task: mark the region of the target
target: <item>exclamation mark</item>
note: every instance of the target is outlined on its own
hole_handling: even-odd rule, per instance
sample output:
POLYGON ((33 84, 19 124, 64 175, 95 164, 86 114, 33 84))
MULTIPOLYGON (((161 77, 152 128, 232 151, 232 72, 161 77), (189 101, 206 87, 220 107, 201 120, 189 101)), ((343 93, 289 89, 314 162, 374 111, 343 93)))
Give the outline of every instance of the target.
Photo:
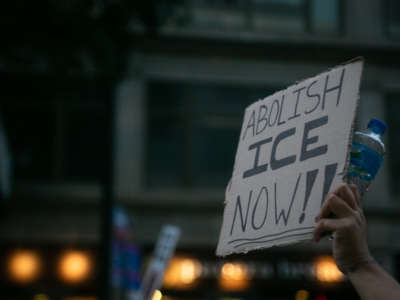
POLYGON ((315 182, 316 177, 318 173, 318 169, 307 171, 306 184, 305 199, 303 205, 303 211, 299 219, 299 223, 303 223, 303 222, 305 218, 305 211, 313 186, 315 182))
POLYGON ((322 198, 321 203, 321 207, 330 188, 333 181, 334 176, 335 176, 338 164, 339 163, 336 163, 328 165, 325 168, 325 176, 324 181, 322 198))

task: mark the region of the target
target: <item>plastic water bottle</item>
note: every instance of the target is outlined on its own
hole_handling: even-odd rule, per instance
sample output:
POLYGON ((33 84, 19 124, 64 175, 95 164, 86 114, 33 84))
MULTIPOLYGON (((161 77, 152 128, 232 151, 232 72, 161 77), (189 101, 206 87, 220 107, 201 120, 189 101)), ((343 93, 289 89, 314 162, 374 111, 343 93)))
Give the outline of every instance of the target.
POLYGON ((354 132, 350 155, 350 160, 347 175, 347 183, 357 185, 359 191, 361 196, 362 197, 368 189, 379 169, 383 161, 383 156, 385 152, 384 144, 381 139, 386 129, 386 125, 382 121, 375 119, 371 119, 366 130, 354 132))

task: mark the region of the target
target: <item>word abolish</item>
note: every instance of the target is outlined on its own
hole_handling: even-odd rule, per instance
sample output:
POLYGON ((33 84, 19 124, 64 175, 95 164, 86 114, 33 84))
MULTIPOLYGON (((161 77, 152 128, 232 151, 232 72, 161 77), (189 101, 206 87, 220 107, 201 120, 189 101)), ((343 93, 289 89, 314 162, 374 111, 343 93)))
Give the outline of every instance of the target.
POLYGON ((289 121, 295 120, 303 115, 307 115, 326 110, 328 98, 331 97, 335 99, 335 107, 340 104, 344 79, 345 73, 345 67, 340 72, 339 78, 332 79, 329 74, 305 84, 301 84, 293 89, 286 90, 279 96, 270 103, 260 105, 252 110, 247 121, 245 120, 246 127, 243 129, 242 140, 248 137, 254 137, 264 132, 269 127, 275 127, 280 126, 289 121))

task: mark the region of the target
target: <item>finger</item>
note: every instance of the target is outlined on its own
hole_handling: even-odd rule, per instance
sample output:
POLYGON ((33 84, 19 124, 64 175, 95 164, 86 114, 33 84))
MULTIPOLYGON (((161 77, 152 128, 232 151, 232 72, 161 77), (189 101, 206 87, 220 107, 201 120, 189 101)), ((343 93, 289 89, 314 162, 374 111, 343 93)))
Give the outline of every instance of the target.
POLYGON ((358 207, 361 207, 362 206, 361 201, 360 193, 359 192, 358 187, 354 184, 350 184, 349 186, 354 195, 355 199, 355 201, 358 207))
POLYGON ((315 241, 317 242, 324 236, 328 233, 332 233, 339 229, 342 225, 341 223, 344 222, 340 219, 331 219, 328 218, 324 219, 320 219, 315 228, 314 229, 313 236, 315 241))
POLYGON ((329 193, 324 203, 319 216, 320 219, 329 217, 332 214, 340 218, 346 217, 352 215, 354 211, 347 203, 347 202, 333 193, 329 193))
MULTIPOLYGON (((326 206, 328 201, 327 200, 332 197, 332 194, 336 194, 340 196, 338 197, 342 197, 339 195, 342 194, 341 189, 344 184, 342 184, 336 188, 331 192, 327 194, 324 200, 323 204, 324 204, 321 208, 321 210, 319 214, 315 217, 316 222, 317 221, 323 217, 327 217, 326 213, 325 212, 328 208, 324 206, 326 206)), ((351 205, 349 206, 353 208, 353 206, 351 205)))
POLYGON ((356 209, 357 207, 356 198, 355 200, 355 195, 348 185, 346 184, 342 184, 336 189, 334 193, 336 194, 348 204, 352 209, 356 209))

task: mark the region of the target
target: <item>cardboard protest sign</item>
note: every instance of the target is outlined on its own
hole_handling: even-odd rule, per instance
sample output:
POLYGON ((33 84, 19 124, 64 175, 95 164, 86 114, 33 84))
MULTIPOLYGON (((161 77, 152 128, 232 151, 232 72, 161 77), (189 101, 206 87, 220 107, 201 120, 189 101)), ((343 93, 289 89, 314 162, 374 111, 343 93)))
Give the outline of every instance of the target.
POLYGON ((159 235, 155 249, 149 265, 146 270, 142 282, 141 287, 137 294, 132 297, 136 300, 151 300, 155 291, 156 290, 161 288, 162 283, 166 269, 171 258, 174 253, 177 244, 180 237, 181 231, 179 227, 172 225, 164 225, 159 235))
POLYGON ((224 216, 216 255, 224 255, 297 242, 311 239, 315 223, 315 217, 318 213, 326 194, 342 182, 352 135, 352 129, 359 96, 359 87, 363 63, 362 59, 356 59, 348 63, 293 85, 253 104, 246 108, 237 150, 232 178, 226 190, 224 216))

